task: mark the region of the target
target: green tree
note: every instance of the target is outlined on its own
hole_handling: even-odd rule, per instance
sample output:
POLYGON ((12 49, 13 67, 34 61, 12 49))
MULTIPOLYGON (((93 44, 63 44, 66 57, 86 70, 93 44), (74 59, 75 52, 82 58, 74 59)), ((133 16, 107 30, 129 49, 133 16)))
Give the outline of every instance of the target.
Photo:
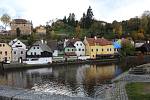
POLYGON ((18 37, 22 36, 21 35, 21 31, 19 27, 16 29, 17 38, 18 37))
POLYGON ((85 24, 85 28, 89 29, 91 26, 93 22, 93 15, 94 17, 91 6, 89 6, 89 9, 88 7, 86 17, 85 24))
POLYGON ((6 13, 2 15, 0 19, 3 24, 5 25, 5 30, 6 28, 10 23, 11 17, 6 13))
POLYGON ((34 32, 32 32, 30 36, 28 38, 28 45, 32 45, 36 40, 36 36, 34 32))
POLYGON ((121 44, 122 46, 122 47, 120 52, 122 57, 125 57, 129 55, 133 55, 135 50, 135 49, 132 43, 130 43, 132 42, 128 40, 124 40, 124 42, 123 40, 121 44))

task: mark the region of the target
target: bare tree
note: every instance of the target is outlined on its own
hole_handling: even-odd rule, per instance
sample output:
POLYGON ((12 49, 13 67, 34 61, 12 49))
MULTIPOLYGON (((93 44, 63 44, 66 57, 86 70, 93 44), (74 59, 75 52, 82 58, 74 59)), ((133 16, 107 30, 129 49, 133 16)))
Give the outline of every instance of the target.
POLYGON ((6 13, 2 15, 0 19, 3 24, 5 25, 5 30, 6 28, 10 23, 11 17, 6 13))

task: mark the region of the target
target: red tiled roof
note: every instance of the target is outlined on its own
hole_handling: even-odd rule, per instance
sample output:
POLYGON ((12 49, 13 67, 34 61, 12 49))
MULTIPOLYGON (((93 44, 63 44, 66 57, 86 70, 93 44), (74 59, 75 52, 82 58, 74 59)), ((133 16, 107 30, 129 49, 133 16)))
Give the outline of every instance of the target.
POLYGON ((92 38, 87 38, 87 40, 90 46, 94 46, 95 44, 98 45, 103 46, 108 45, 112 45, 112 42, 107 40, 108 39, 100 38, 96 38, 98 39, 92 38))

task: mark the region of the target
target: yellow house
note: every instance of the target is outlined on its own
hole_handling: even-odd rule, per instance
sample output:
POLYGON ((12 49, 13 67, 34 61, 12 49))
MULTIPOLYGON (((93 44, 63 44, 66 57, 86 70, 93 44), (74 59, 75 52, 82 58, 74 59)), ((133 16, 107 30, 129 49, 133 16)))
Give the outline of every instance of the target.
POLYGON ((11 53, 11 47, 6 43, 0 43, 0 62, 5 61, 11 61, 11 56, 12 58, 11 53))
POLYGON ((103 38, 96 38, 98 37, 92 38, 86 38, 85 36, 84 42, 86 49, 86 54, 88 57, 89 55, 91 59, 102 58, 112 57, 114 54, 114 47, 112 42, 107 40, 103 38))

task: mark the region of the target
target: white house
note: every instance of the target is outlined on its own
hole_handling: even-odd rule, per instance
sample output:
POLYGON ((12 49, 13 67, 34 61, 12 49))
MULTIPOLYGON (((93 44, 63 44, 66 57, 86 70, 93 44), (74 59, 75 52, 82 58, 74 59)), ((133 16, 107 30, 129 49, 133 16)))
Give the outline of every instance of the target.
POLYGON ((75 39, 75 38, 69 40, 65 39, 64 44, 64 48, 66 44, 67 46, 67 43, 72 42, 74 45, 76 49, 76 51, 75 52, 78 57, 85 56, 85 46, 83 42, 79 39, 75 39))
POLYGON ((52 63, 52 51, 48 46, 42 39, 41 41, 39 41, 35 42, 27 52, 27 61, 23 62, 25 63, 30 64, 43 64, 52 63))
POLYGON ((85 56, 85 46, 83 42, 79 40, 77 40, 74 44, 74 45, 76 48, 76 52, 75 52, 77 56, 85 56))
POLYGON ((26 45, 16 38, 16 39, 13 40, 9 42, 10 47, 11 45, 12 51, 12 61, 14 62, 18 62, 22 63, 23 59, 26 59, 26 52, 27 48, 26 50, 26 45))

